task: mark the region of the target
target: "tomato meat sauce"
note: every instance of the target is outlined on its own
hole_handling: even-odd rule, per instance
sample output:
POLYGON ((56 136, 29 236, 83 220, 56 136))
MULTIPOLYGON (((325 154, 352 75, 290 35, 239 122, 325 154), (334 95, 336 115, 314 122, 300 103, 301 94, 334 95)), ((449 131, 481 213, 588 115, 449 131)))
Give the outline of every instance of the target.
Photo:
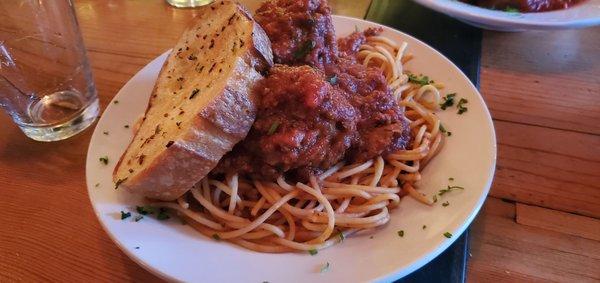
POLYGON ((411 138, 408 122, 404 115, 404 109, 398 105, 389 88, 381 69, 362 66, 355 57, 359 47, 365 40, 365 36, 378 34, 382 30, 372 29, 336 41, 329 8, 324 2, 311 0, 297 1, 280 0, 266 2, 257 12, 256 19, 264 28, 272 42, 276 64, 254 90, 259 98, 257 117, 247 137, 225 156, 213 172, 220 173, 236 172, 256 178, 272 179, 284 174, 293 180, 304 181, 312 174, 318 174, 341 161, 360 162, 406 148, 411 138), (310 50, 303 50, 309 41, 310 50))

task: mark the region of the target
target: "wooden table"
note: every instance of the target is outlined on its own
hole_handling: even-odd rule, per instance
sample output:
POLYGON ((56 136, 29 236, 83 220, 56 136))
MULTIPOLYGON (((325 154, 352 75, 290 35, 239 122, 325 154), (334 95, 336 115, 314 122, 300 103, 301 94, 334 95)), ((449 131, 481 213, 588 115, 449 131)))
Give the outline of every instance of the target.
MULTIPOLYGON (((495 180, 486 204, 471 228, 471 256, 469 260, 468 278, 473 281, 549 280, 582 282, 600 280, 600 27, 588 29, 544 32, 506 33, 484 32, 482 61, 481 90, 494 119, 498 141, 498 162, 495 180)), ((52 143, 40 143, 28 140, 3 113, 0 117, 0 282, 20 280, 85 281, 159 281, 155 277, 136 264, 121 252, 101 228, 92 210, 85 187, 84 163, 92 129, 69 140, 52 143)), ((172 46, 187 23, 196 12, 191 9, 173 9, 160 0, 115 1, 93 0, 76 0, 76 7, 103 108, 128 79, 152 59, 172 46)), ((336 13, 360 17, 365 16, 370 0, 355 1, 331 1, 336 13)))

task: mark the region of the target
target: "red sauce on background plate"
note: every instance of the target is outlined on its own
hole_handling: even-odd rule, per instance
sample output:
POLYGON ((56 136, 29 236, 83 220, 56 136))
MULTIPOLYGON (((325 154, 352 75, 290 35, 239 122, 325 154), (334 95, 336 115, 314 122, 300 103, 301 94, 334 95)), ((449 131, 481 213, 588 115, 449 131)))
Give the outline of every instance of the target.
POLYGON ((508 11, 515 10, 526 13, 533 12, 542 12, 556 10, 566 9, 576 4, 585 1, 583 0, 461 0, 459 1, 482 7, 491 9, 508 11))

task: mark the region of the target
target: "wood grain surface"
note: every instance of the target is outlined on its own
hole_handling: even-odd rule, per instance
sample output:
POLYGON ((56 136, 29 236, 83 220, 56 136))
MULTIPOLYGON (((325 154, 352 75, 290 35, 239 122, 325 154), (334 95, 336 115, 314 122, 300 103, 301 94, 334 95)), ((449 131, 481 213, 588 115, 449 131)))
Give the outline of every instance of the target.
MULTIPOLYGON (((506 33, 484 32, 481 90, 494 118, 498 142, 498 167, 490 196, 473 225, 468 277, 470 281, 542 281, 587 282, 600 281, 600 247, 598 222, 600 217, 600 43, 600 27, 586 29, 545 32, 506 33)), ((52 143, 40 143, 27 139, 5 114, 0 114, 0 282, 23 281, 88 281, 111 282, 134 281, 149 282, 160 281, 122 253, 102 229, 93 212, 85 187, 85 159, 92 128, 69 140, 52 143)), ((74 0, 103 108, 131 76, 154 58, 172 46, 195 13, 194 9, 174 9, 161 0, 74 0)), ((360 17, 366 14, 369 0, 355 1, 330 1, 336 13, 360 17)), ((252 6, 258 1, 246 1, 252 6)))

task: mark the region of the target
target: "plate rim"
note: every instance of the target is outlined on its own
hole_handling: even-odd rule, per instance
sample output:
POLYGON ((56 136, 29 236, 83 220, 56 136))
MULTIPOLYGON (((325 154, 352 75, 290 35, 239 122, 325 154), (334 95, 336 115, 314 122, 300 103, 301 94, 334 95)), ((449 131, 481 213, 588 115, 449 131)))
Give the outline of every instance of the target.
MULTIPOLYGON (((416 258, 404 268, 397 268, 392 272, 370 279, 373 281, 380 282, 398 279, 411 273, 425 265, 435 258, 444 251, 458 239, 471 224, 474 219, 478 214, 489 193, 494 177, 497 160, 497 142, 494 124, 491 115, 483 97, 479 91, 471 81, 453 62, 434 48, 409 34, 395 28, 363 19, 339 15, 332 15, 335 24, 335 19, 338 18, 343 20, 356 21, 373 26, 391 30, 401 35, 417 42, 428 48, 438 56, 449 62, 451 66, 457 69, 462 79, 468 83, 468 86, 474 90, 483 107, 486 121, 491 130, 491 137, 492 147, 490 150, 493 154, 491 157, 491 163, 487 173, 487 181, 473 209, 456 230, 457 233, 451 238, 446 240, 435 246, 430 250, 416 258)), ((145 262, 142 257, 129 251, 121 240, 108 228, 108 223, 102 220, 101 211, 92 198, 92 188, 89 177, 92 169, 87 165, 92 147, 92 142, 101 131, 97 126, 91 137, 86 156, 86 185, 89 199, 97 219, 103 229, 109 237, 117 246, 124 253, 137 264, 154 275, 162 279, 169 281, 179 281, 176 276, 164 272, 145 262)), ((150 61, 134 74, 119 90, 107 105, 110 106, 121 91, 133 83, 134 79, 142 73, 146 67, 160 60, 166 60, 166 56, 173 50, 169 49, 150 61)), ((108 108, 106 106, 97 124, 98 126, 105 118, 104 114, 108 108)))

